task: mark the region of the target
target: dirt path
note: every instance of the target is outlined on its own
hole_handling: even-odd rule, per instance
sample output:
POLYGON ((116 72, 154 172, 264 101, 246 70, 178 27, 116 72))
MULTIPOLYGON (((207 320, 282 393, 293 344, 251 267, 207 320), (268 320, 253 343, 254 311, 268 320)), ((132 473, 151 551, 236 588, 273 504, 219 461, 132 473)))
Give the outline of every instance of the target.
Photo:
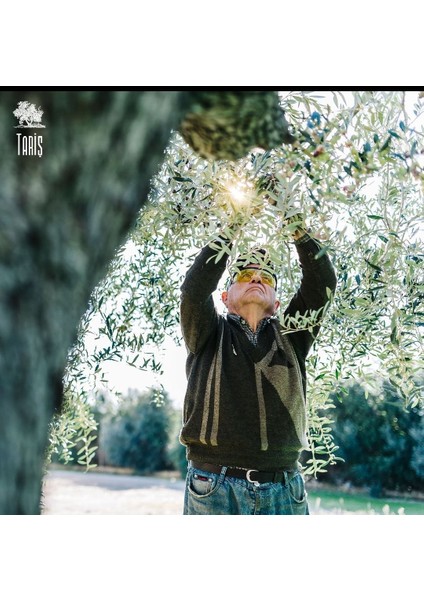
POLYGON ((165 479, 153 477, 145 477, 129 475, 58 470, 50 470, 45 479, 43 514, 48 515, 159 515, 182 515, 184 490, 184 481, 177 479, 165 479))

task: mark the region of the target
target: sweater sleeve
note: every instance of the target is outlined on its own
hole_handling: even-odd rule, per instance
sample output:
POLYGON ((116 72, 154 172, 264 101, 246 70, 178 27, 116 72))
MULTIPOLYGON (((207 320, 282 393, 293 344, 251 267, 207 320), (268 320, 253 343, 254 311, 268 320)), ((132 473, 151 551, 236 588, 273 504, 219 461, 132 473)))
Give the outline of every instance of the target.
POLYGON ((214 258, 217 254, 216 247, 225 243, 229 246, 229 242, 218 239, 214 244, 215 250, 209 245, 204 247, 196 257, 192 265, 188 270, 181 288, 180 317, 182 333, 187 349, 193 353, 198 352, 204 345, 210 336, 216 329, 218 325, 218 313, 214 304, 212 294, 216 290, 226 266, 228 256, 225 252, 217 263, 214 258))
MULTIPOLYGON (((300 286, 285 311, 284 318, 295 316, 298 311, 302 315, 307 315, 309 311, 320 311, 320 318, 329 300, 327 289, 334 293, 336 286, 336 274, 327 253, 318 256, 322 247, 318 241, 307 235, 295 243, 299 258, 302 274, 300 286)), ((307 330, 299 330, 289 336, 296 349, 302 356, 306 357, 321 326, 316 325, 311 332, 307 330)))

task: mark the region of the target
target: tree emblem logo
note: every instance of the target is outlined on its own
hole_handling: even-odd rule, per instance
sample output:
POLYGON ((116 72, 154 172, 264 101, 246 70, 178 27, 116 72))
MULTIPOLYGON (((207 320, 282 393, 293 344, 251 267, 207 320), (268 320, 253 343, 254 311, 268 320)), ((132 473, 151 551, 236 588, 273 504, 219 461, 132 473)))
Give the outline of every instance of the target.
POLYGON ((43 128, 46 126, 41 123, 42 117, 44 111, 40 107, 38 108, 33 104, 27 101, 19 101, 17 107, 13 112, 13 114, 19 121, 19 125, 15 126, 15 128, 43 128))

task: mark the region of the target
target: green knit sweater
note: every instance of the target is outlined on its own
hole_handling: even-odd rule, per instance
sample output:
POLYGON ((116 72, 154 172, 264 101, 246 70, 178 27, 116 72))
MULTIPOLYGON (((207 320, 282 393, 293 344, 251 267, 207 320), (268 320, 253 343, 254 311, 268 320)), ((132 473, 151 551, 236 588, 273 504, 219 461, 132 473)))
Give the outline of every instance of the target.
POLYGON ((212 296, 226 267, 226 255, 217 264, 212 257, 217 253, 208 246, 204 247, 187 273, 181 289, 181 326, 188 353, 186 368, 188 383, 184 404, 183 425, 179 439, 187 448, 187 459, 195 461, 262 470, 296 469, 302 448, 307 447, 306 430, 306 384, 305 359, 318 332, 318 324, 312 331, 300 330, 288 333, 284 325, 287 317, 321 309, 328 303, 327 287, 334 291, 336 284, 335 274, 327 254, 315 258, 321 246, 312 238, 305 236, 296 245, 302 270, 302 279, 299 289, 288 305, 281 323, 277 318, 268 318, 261 323, 257 337, 246 334, 247 324, 239 317, 227 318, 217 312, 212 296))

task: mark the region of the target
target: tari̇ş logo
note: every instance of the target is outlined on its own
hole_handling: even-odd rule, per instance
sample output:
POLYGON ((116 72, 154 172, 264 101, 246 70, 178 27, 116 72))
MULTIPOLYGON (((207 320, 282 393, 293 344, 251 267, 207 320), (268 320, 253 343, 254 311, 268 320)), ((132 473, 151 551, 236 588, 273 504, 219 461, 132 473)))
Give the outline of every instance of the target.
MULTIPOLYGON (((38 109, 34 104, 32 104, 27 101, 20 101, 17 106, 17 108, 13 111, 13 115, 19 120, 19 125, 15 126, 15 128, 25 129, 32 128, 46 128, 41 122, 42 120, 43 111, 40 106, 38 109)), ((19 156, 37 156, 41 157, 43 153, 43 136, 35 132, 28 135, 24 133, 17 133, 17 152, 19 156)))

